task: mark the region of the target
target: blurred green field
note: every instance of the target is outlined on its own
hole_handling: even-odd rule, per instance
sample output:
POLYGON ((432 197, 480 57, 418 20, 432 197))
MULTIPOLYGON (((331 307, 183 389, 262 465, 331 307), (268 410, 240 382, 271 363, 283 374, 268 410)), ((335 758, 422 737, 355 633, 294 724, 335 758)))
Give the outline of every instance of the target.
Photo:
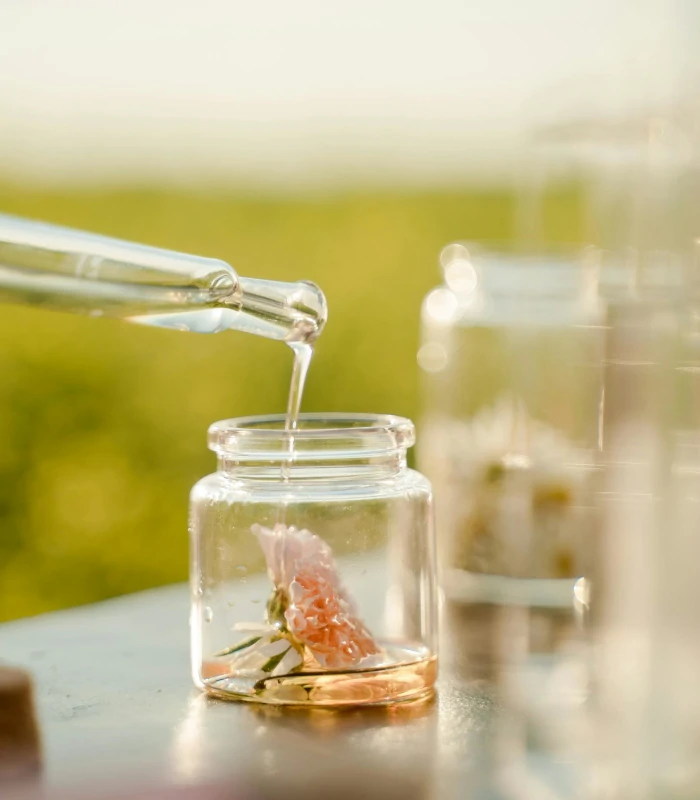
MULTIPOLYGON (((292 357, 284 345, 235 333, 195 335, 3 306, 0 321, 0 620, 30 615, 187 578, 187 496, 192 483, 214 469, 214 457, 205 447, 206 427, 214 420, 237 415, 284 410, 292 357)), ((0 184, 0 211, 66 224, 124 238, 226 259, 243 275, 286 280, 304 278, 318 282, 327 294, 331 314, 311 369, 303 411, 389 412, 415 417, 419 404, 415 359, 421 298, 439 279, 437 256, 444 243, 463 238, 510 239, 515 200, 507 192, 480 191, 422 194, 357 194, 329 197, 273 199, 191 191, 44 191, 0 184)), ((571 232, 575 201, 566 195, 553 204, 551 225, 556 232, 571 232)))

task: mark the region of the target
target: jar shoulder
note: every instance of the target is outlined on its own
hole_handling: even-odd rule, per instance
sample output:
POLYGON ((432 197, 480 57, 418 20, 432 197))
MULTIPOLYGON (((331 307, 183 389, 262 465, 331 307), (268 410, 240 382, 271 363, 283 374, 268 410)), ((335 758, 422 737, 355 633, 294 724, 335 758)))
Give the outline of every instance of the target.
POLYGON ((406 485, 416 489, 424 491, 427 493, 432 493, 432 485, 426 476, 417 470, 413 469, 407 469, 404 474, 405 476, 406 485))
POLYGON ((195 502, 206 499, 209 500, 215 499, 218 495, 225 496, 231 492, 231 483, 222 472, 217 471, 201 478, 192 488, 190 494, 190 501, 195 502))

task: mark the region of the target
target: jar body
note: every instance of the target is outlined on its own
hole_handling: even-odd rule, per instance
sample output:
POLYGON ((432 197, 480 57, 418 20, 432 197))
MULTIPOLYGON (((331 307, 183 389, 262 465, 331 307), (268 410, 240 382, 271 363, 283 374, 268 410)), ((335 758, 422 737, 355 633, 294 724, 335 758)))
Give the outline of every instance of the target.
POLYGON ((454 599, 499 600, 569 604, 572 581, 586 572, 593 536, 591 481, 595 466, 601 396, 600 376, 602 333, 599 308, 581 300, 576 280, 569 273, 578 267, 574 263, 538 264, 490 256, 474 274, 471 293, 456 291, 447 285, 433 291, 423 306, 420 363, 423 369, 423 426, 419 452, 420 466, 432 482, 436 493, 441 563, 445 594, 454 599))
POLYGON ((191 495, 192 595, 192 665, 195 684, 206 691, 221 697, 279 704, 346 705, 393 702, 421 697, 431 690, 435 677, 436 620, 435 567, 432 497, 427 480, 395 458, 388 463, 338 464, 324 462, 310 467, 293 467, 284 474, 276 467, 225 466, 196 484, 191 495))

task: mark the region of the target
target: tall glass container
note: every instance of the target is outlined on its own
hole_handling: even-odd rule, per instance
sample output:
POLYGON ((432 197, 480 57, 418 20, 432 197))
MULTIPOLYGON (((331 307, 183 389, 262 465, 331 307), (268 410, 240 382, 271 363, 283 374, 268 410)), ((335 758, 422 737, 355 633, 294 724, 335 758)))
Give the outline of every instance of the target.
POLYGON ((298 430, 286 432, 282 416, 242 418, 215 423, 209 430, 209 447, 217 453, 218 470, 195 485, 191 496, 192 586, 192 664, 195 683, 208 693, 225 698, 280 704, 343 705, 387 703, 423 697, 431 692, 436 673, 436 603, 433 510, 430 484, 421 474, 407 468, 406 451, 414 442, 414 426, 409 420, 391 416, 301 415, 298 430))
POLYGON ((700 795, 700 697, 700 630, 697 623, 700 588, 696 572, 700 551, 700 332, 696 283, 688 279, 612 306, 605 368, 606 430, 602 459, 605 479, 601 502, 604 526, 592 573, 592 601, 591 606, 594 676, 592 747, 595 767, 591 798, 694 798, 700 795))
POLYGON ((572 581, 584 573, 593 533, 588 494, 599 434, 601 320, 596 288, 596 256, 595 252, 534 254, 488 251, 474 245, 453 244, 441 253, 445 284, 428 293, 422 309, 422 340, 417 358, 423 374, 424 408, 419 464, 433 484, 437 499, 438 533, 443 588, 448 599, 570 604, 572 581))

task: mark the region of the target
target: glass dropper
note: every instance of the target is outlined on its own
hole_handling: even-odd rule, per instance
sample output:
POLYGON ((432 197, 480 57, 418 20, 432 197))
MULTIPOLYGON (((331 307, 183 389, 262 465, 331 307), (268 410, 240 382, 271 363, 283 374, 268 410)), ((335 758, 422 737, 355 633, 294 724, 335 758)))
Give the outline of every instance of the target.
POLYGON ((0 301, 98 316, 110 316, 144 324, 190 331, 211 333, 223 330, 238 330, 289 342, 312 342, 319 336, 327 317, 327 305, 321 289, 310 281, 281 282, 239 277, 234 269, 224 261, 157 248, 7 215, 0 215, 0 301))

